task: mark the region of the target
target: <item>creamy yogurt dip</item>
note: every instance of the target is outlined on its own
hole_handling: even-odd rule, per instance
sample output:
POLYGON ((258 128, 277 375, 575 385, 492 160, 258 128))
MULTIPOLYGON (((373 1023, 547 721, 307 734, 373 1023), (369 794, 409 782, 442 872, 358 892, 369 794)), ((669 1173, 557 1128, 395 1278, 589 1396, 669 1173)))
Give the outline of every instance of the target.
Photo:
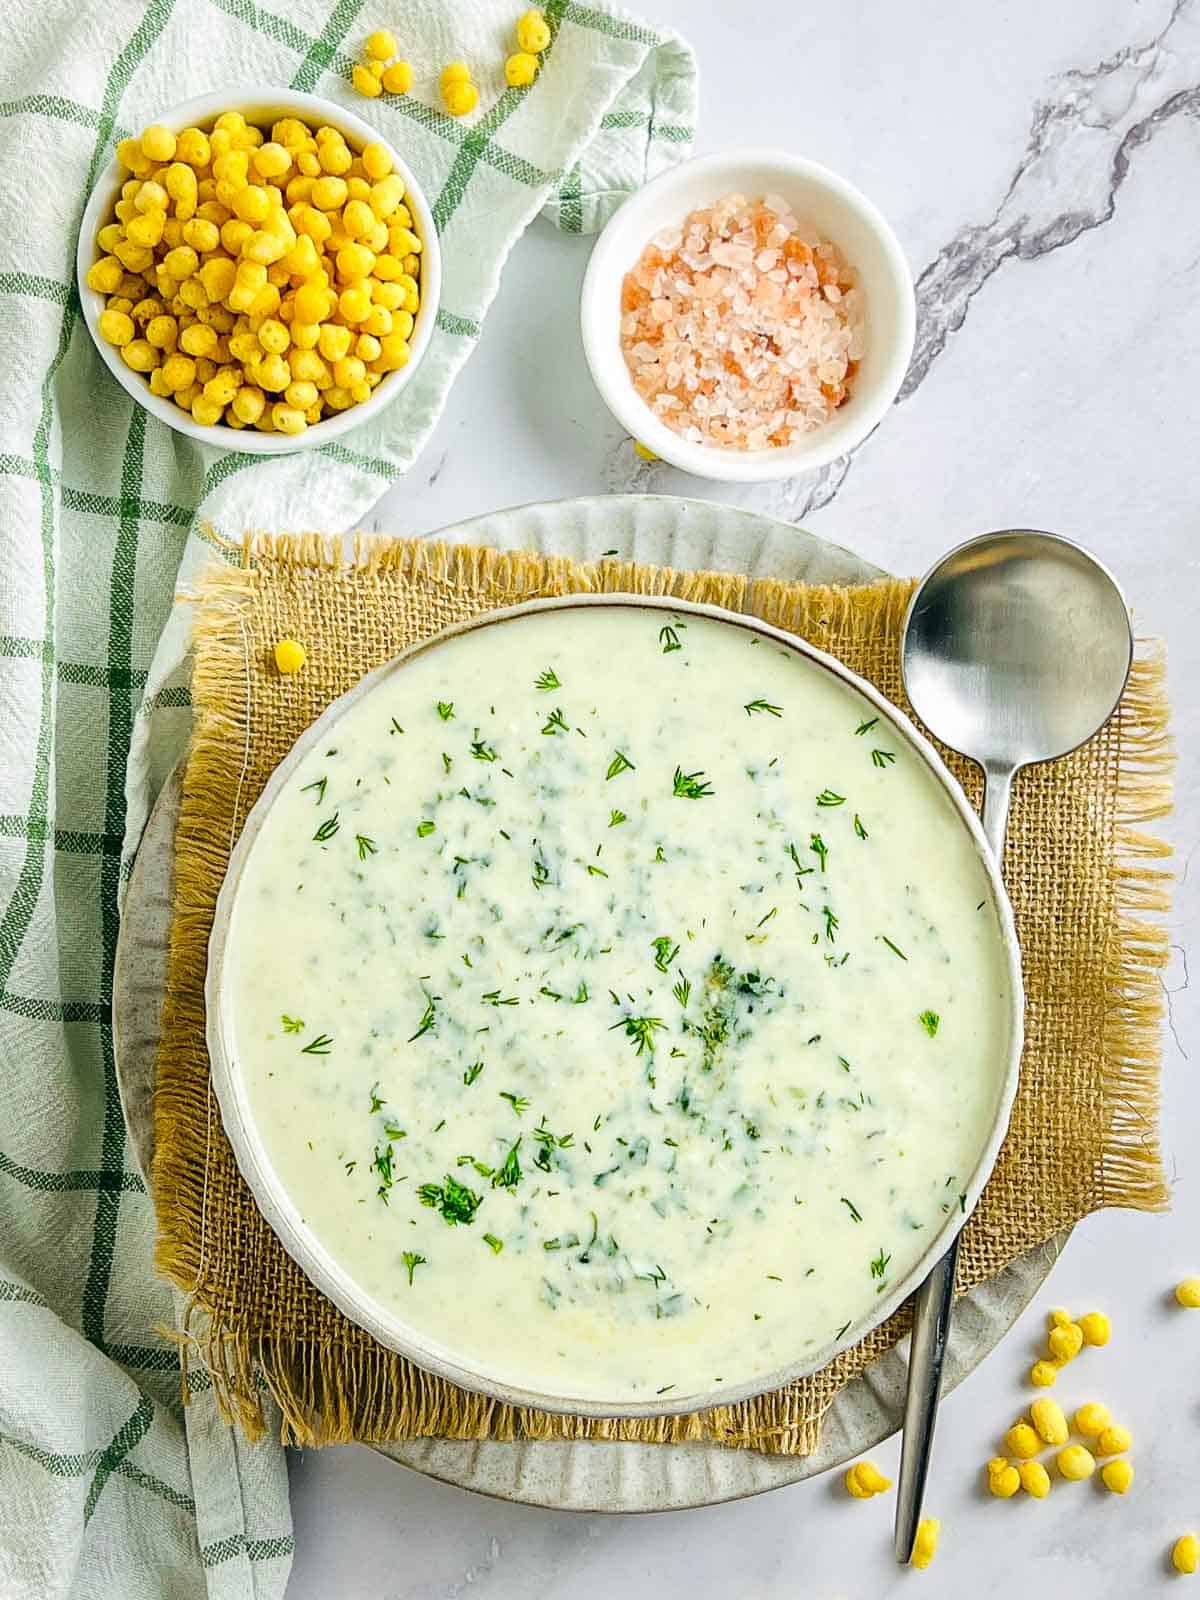
POLYGON ((929 767, 860 694, 817 664, 749 630, 697 615, 610 604, 529 615, 450 638, 383 677, 300 760, 275 798, 246 860, 229 937, 233 1054, 267 1158, 307 1228, 364 1293, 467 1371, 550 1395, 625 1403, 732 1389, 861 1332, 965 1198, 999 1115, 1011 1038, 1011 987, 1000 916, 974 842, 929 767))

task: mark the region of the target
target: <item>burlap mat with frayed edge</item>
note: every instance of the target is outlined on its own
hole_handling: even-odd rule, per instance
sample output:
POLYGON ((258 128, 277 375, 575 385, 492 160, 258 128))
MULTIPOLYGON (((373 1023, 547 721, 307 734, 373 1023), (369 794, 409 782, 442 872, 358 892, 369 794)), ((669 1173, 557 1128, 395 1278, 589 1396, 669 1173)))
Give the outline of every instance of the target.
MULTIPOLYGON (((779 1392, 701 1414, 633 1422, 598 1422, 512 1408, 455 1388, 378 1345, 315 1290, 259 1215, 225 1138, 208 1080, 203 997, 208 936, 232 843, 272 769, 304 729, 360 676, 414 642, 473 614, 538 596, 594 591, 666 594, 752 613, 829 650, 902 706, 897 645, 911 582, 890 580, 844 589, 790 585, 713 573, 683 573, 609 560, 599 565, 401 540, 360 539, 348 561, 339 541, 308 535, 246 538, 194 590, 194 736, 184 784, 176 863, 176 898, 156 1090, 153 1186, 160 1231, 157 1264, 190 1298, 183 1346, 209 1370, 222 1407, 254 1434, 263 1429, 262 1382, 280 1404, 285 1441, 307 1444, 421 1436, 719 1441, 775 1453, 810 1453, 835 1393, 905 1331, 902 1312, 820 1372, 779 1392), (272 645, 286 635, 305 642, 309 664, 299 676, 282 678, 272 664, 272 645)), ((1165 930, 1144 917, 1168 907, 1167 847, 1142 828, 1169 808, 1171 759, 1162 651, 1145 645, 1116 716, 1090 744, 1057 764, 1024 772, 1016 783, 1005 869, 1023 949, 1027 1001, 1025 1061, 1010 1132, 980 1206, 965 1228, 958 1285, 967 1289, 1101 1206, 1163 1209, 1167 1201, 1157 1130, 1165 930)), ((943 752, 976 803, 977 769, 943 752)))

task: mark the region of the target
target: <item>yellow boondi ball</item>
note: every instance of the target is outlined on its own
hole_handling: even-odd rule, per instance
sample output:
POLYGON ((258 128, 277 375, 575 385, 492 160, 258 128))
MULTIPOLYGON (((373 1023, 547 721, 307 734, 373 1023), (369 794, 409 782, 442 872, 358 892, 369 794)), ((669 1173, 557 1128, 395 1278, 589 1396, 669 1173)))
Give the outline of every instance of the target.
POLYGON ((1079 1318, 1078 1325, 1083 1335, 1084 1343, 1089 1346, 1100 1347, 1107 1345, 1111 1335, 1111 1323, 1107 1315, 1100 1312, 1090 1312, 1079 1318))
POLYGON ((926 1518, 919 1523, 910 1560, 912 1566, 920 1570, 928 1568, 935 1556, 940 1536, 941 1524, 937 1518, 926 1518))
POLYGON ((351 79, 354 89, 360 94, 369 98, 377 98, 382 92, 382 86, 381 79, 375 76, 368 66, 357 64, 352 69, 351 79))
POLYGON ((531 9, 521 16, 516 25, 515 33, 517 42, 521 51, 536 55, 545 50, 550 42, 550 30, 543 13, 537 9, 531 9))
POLYGON ((1033 1459, 1040 1452, 1041 1442, 1034 1428, 1026 1421, 1022 1419, 1012 1426, 1004 1436, 1004 1443, 1009 1454, 1023 1460, 1033 1459))
POLYGON ((1107 1462, 1102 1468, 1100 1474, 1103 1484, 1110 1492, 1120 1495, 1125 1494, 1131 1486, 1134 1478, 1133 1464, 1124 1458, 1107 1462))
POLYGON ((1045 1398, 1034 1401, 1030 1407, 1030 1418, 1033 1426, 1040 1438, 1048 1445, 1065 1445, 1069 1437, 1069 1429, 1065 1415, 1061 1407, 1055 1400, 1045 1398))
POLYGON ((1054 1328, 1049 1334, 1047 1342, 1051 1357, 1061 1364, 1065 1364, 1075 1358, 1083 1347, 1084 1337, 1081 1329, 1076 1323, 1068 1322, 1054 1328))
POLYGON ((1179 1305, 1186 1308, 1200 1308, 1200 1277, 1190 1277, 1179 1283, 1175 1290, 1175 1297, 1179 1305))
POLYGON ((1046 1360, 1039 1360, 1033 1364, 1029 1375, 1031 1384, 1035 1387, 1043 1388, 1052 1387, 1057 1382, 1058 1368, 1053 1362, 1046 1360))
POLYGON ((1027 1494, 1036 1499, 1043 1499, 1050 1493, 1051 1479, 1045 1466, 1038 1460, 1022 1460, 1017 1467, 1021 1486, 1027 1494))
POLYGON ((1090 1402, 1081 1406, 1075 1411, 1073 1420, 1075 1432, 1085 1438, 1099 1438, 1111 1422, 1111 1415, 1107 1406, 1099 1402, 1090 1402))
POLYGON ((1082 1446, 1070 1445, 1060 1451, 1056 1459, 1056 1466, 1061 1476, 1069 1481, 1082 1481, 1092 1476, 1095 1471, 1096 1463, 1090 1452, 1082 1446))
POLYGON ((1095 1447, 1095 1453, 1100 1456, 1113 1456, 1122 1454, 1132 1447, 1132 1436, 1129 1429, 1119 1424, 1110 1424, 1100 1434, 1095 1447))
POLYGON ((509 86, 516 88, 526 87, 533 83, 538 73, 539 63, 536 56, 524 51, 519 51, 509 56, 505 63, 505 77, 509 86))
POLYGON ((371 33, 367 38, 364 45, 364 51, 367 58, 386 62, 397 54, 397 42, 390 30, 380 29, 371 33))
POLYGON ((1172 1551, 1172 1559, 1175 1569, 1182 1574, 1194 1574, 1200 1566, 1200 1542, 1194 1534, 1186 1534, 1177 1539, 1172 1551))
POLYGON ((862 1499, 886 1492, 892 1485, 892 1480, 883 1475, 875 1465, 867 1459, 850 1466, 845 1475, 845 1487, 852 1497, 862 1499))
POLYGON ((989 1491, 994 1497, 1006 1499, 1013 1497, 1019 1490, 1021 1483, 1019 1471, 1005 1457, 997 1457, 987 1462, 987 1478, 989 1491))
POLYGON ((290 638, 283 638, 274 645, 274 658, 278 671, 282 674, 288 675, 296 673, 303 669, 307 660, 306 648, 297 640, 290 638))
POLYGON ((382 86, 388 94, 406 94, 411 90, 414 79, 414 71, 410 62, 403 60, 397 60, 388 65, 383 73, 382 86))
POLYGON ((442 90, 444 104, 447 111, 452 116, 459 117, 467 115, 477 107, 479 99, 478 89, 471 81, 455 80, 448 84, 444 84, 442 90))

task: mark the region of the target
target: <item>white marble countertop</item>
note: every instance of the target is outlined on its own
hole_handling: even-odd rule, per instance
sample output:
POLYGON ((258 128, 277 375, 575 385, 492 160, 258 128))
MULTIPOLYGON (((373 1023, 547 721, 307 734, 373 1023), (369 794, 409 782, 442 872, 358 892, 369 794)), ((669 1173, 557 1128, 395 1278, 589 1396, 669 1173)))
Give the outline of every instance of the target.
MULTIPOLYGON (((1092 546, 1122 578, 1144 631, 1168 637, 1180 756, 1174 835, 1182 878, 1174 921, 1164 1088, 1166 1161, 1178 1187, 1170 1217, 1106 1213, 1081 1225, 1040 1297, 1007 1340, 944 1405, 928 1508, 944 1522, 942 1550, 928 1574, 899 1573, 890 1556, 891 1499, 851 1504, 824 1479, 723 1508, 642 1518, 549 1513, 482 1500, 420 1478, 359 1447, 307 1454, 292 1461, 297 1550, 291 1600, 432 1600, 436 1597, 647 1600, 667 1594, 872 1600, 908 1592, 989 1600, 1033 1584, 1062 1600, 1126 1600, 1168 1592, 1170 1541, 1199 1522, 1200 1317, 1173 1310, 1166 1296, 1176 1277, 1200 1271, 1200 1182, 1190 1169, 1200 1097, 1187 1057, 1200 1049, 1200 1005, 1187 988, 1187 949, 1200 915, 1196 876, 1186 872, 1200 837, 1197 590, 1194 373, 1200 337, 1200 208, 1195 205, 1200 138, 1200 0, 1082 0, 815 7, 765 0, 753 8, 644 0, 646 13, 688 35, 702 65, 699 152, 736 142, 784 145, 844 171, 889 214, 919 277, 918 353, 901 402, 855 458, 810 477, 735 491, 640 462, 592 389, 579 344, 575 308, 590 244, 536 224, 514 252, 483 337, 422 460, 379 504, 373 526, 418 533, 503 505, 573 494, 637 489, 725 498, 805 526, 896 572, 919 572, 946 546, 992 526, 1023 525, 1059 530, 1092 546), (1048 1502, 992 1502, 980 1489, 980 1468, 1027 1393, 1020 1385, 1050 1305, 1111 1313, 1115 1339, 1059 1381, 1064 1402, 1103 1397, 1134 1430, 1137 1483, 1123 1502, 1092 1485, 1057 1485, 1048 1502)), ((886 1471, 897 1462, 894 1440, 874 1454, 886 1471)))

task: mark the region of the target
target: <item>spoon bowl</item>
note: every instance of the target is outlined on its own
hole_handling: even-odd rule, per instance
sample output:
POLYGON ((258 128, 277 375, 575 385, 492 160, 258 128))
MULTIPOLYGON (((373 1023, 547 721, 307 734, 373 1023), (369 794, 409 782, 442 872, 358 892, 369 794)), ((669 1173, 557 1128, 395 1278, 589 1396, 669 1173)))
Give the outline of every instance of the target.
POLYGON ((1017 767, 1066 755, 1086 740, 1107 720, 1125 688, 1132 657, 1132 637, 1125 599, 1109 571, 1079 546, 1052 534, 1028 529, 982 535, 952 551, 927 575, 913 598, 905 627, 903 665, 906 690, 916 713, 940 740, 986 767, 1017 767))

